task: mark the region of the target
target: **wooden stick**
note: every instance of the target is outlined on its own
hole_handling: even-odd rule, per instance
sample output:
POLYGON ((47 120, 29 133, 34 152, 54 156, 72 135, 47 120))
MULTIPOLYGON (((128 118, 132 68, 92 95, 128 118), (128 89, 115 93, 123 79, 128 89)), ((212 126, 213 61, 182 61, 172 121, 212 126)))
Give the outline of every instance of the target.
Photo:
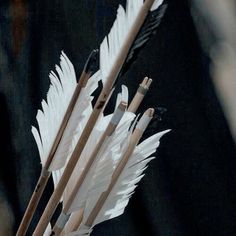
POLYGON ((154 109, 150 108, 144 114, 141 118, 136 127, 131 137, 129 145, 121 160, 117 166, 112 176, 112 179, 110 184, 108 188, 105 192, 102 193, 95 206, 89 215, 85 223, 86 226, 91 227, 107 199, 110 193, 115 185, 126 165, 135 148, 138 143, 151 119, 152 118, 154 113, 154 109))
POLYGON ((73 202, 84 181, 88 174, 91 174, 90 171, 95 161, 98 157, 102 149, 104 148, 105 142, 109 136, 110 137, 113 134, 123 115, 127 107, 127 103, 123 102, 121 102, 114 113, 111 120, 108 125, 106 129, 100 138, 91 155, 76 184, 74 188, 67 201, 66 201, 61 214, 58 219, 53 229, 51 234, 56 236, 60 234, 63 229, 69 218, 64 215, 69 216, 68 212, 71 207, 71 205, 73 202), (66 220, 61 220, 64 219, 66 220))
POLYGON ((152 79, 151 79, 147 77, 145 77, 137 90, 137 91, 128 108, 128 111, 131 112, 136 113, 136 112, 142 101, 144 97, 149 89, 150 86, 152 82, 152 79))
MULTIPOLYGON (((74 231, 76 231, 77 227, 78 228, 82 221, 83 217, 84 209, 82 208, 72 214, 71 215, 68 222, 67 223, 63 231, 58 235, 63 236, 69 235, 67 234, 74 231)), ((52 233, 51 235, 53 235, 52 233)))
POLYGON ((83 217, 84 209, 79 209, 81 210, 77 211, 70 216, 70 219, 66 225, 67 232, 72 232, 77 230, 82 221, 83 217))
POLYGON ((66 128, 68 122, 80 93, 81 89, 86 86, 88 80, 91 75, 90 67, 92 62, 90 61, 94 60, 95 53, 97 53, 98 52, 94 50, 90 55, 84 67, 84 69, 80 77, 79 81, 77 85, 66 112, 60 127, 53 144, 48 157, 44 166, 42 170, 34 191, 32 195, 29 203, 26 210, 16 235, 19 236, 23 236, 25 235, 30 224, 41 197, 51 174, 51 171, 49 171, 49 168, 54 156, 63 134, 66 128))
POLYGON ((35 236, 43 235, 48 224, 60 200, 66 186, 72 173, 83 150, 85 146, 95 124, 108 98, 113 85, 119 73, 131 47, 140 29, 143 24, 148 13, 154 1, 155 0, 146 0, 143 5, 130 31, 126 41, 122 47, 117 58, 116 62, 113 66, 110 73, 107 78, 105 85, 102 90, 96 103, 93 111, 85 127, 66 167, 60 180, 49 201, 33 234, 35 236))

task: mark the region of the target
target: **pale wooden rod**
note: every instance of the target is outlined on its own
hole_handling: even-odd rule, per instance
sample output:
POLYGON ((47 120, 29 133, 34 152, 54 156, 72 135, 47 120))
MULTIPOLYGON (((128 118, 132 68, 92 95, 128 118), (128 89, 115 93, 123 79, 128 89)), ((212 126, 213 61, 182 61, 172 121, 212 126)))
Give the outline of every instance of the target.
POLYGON ((152 82, 152 79, 151 79, 147 77, 145 77, 137 90, 137 91, 128 108, 128 111, 131 112, 136 113, 137 110, 144 98, 152 82))

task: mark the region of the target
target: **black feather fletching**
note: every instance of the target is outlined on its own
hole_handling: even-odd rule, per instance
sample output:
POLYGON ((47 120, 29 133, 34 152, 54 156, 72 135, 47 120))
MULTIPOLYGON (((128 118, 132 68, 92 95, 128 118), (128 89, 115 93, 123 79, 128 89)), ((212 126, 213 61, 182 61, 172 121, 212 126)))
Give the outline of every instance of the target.
POLYGON ((140 51, 147 43, 150 39, 156 32, 157 29, 166 10, 167 6, 167 4, 163 4, 155 10, 149 12, 147 17, 136 38, 133 44, 130 49, 125 62, 119 74, 119 77, 123 76, 128 70, 129 69, 131 65, 137 58, 140 51))

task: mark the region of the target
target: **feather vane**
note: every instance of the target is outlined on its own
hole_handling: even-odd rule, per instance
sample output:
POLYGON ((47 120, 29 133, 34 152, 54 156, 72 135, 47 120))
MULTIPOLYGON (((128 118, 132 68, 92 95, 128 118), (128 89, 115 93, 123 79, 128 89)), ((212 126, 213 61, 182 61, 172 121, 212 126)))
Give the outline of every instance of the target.
MULTIPOLYGON (((47 103, 44 99, 42 102, 42 110, 39 110, 36 117, 38 122, 39 130, 32 126, 32 132, 37 144, 42 165, 44 166, 54 141, 59 129, 64 116, 74 92, 77 84, 74 68, 72 64, 63 51, 60 58, 60 67, 56 65, 57 76, 52 70, 49 76, 51 83, 47 96, 47 103)), ((92 107, 91 103, 93 98, 91 95, 98 86, 98 82, 101 78, 100 70, 90 78, 85 88, 82 88, 80 96, 76 103, 66 129, 62 137, 54 157, 50 165, 49 170, 57 170, 62 168, 80 136, 83 127, 86 123, 92 111, 92 107)), ((54 173, 54 178, 58 180, 58 173, 54 173)))
MULTIPOLYGON (((126 11, 120 4, 117 11, 117 17, 113 24, 109 34, 104 39, 100 46, 100 68, 102 75, 102 80, 105 82, 109 75, 113 67, 113 64, 116 62, 122 47, 125 43, 132 27, 144 3, 144 0, 127 0, 126 7, 126 11)), ((127 70, 127 66, 131 64, 131 60, 138 48, 140 49, 149 39, 153 32, 149 32, 144 38, 142 34, 141 41, 139 36, 136 37, 137 43, 135 40, 130 50, 128 55, 124 66, 126 69, 122 69, 123 72, 127 70)), ((152 6, 151 11, 155 11, 162 4, 163 0, 155 0, 152 6)), ((154 19, 159 22, 156 24, 155 28, 157 27, 164 12, 162 11, 154 19)), ((147 26, 147 23, 143 30, 142 28, 140 33, 143 32, 147 33, 147 29, 152 30, 150 29, 155 29, 147 26)), ((150 22, 153 23, 153 20, 150 22)))
MULTIPOLYGON (((150 161, 156 157, 149 156, 154 153, 158 147, 160 143, 160 138, 166 133, 170 131, 168 130, 153 135, 138 145, 136 147, 134 151, 112 190, 107 198, 105 203, 96 218, 92 227, 88 227, 84 224, 81 225, 78 231, 72 232, 67 235, 90 235, 93 226, 102 222, 116 217, 123 214, 124 210, 128 203, 137 185, 144 175, 143 173, 147 166, 150 161)), ((91 211, 94 207, 100 196, 100 195, 93 191, 92 190, 89 194, 85 209, 84 214, 83 222, 85 222, 91 211)), ((116 160, 115 163, 119 163, 116 160)))

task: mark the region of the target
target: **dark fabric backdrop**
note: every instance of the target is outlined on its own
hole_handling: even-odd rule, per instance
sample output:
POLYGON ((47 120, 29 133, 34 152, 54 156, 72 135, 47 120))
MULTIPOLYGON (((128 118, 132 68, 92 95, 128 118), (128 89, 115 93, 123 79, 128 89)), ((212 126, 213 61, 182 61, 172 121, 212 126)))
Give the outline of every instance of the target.
MULTIPOLYGON (((129 86, 130 94, 133 95, 139 82, 146 74, 154 79, 152 87, 139 111, 143 111, 150 106, 163 107, 167 110, 162 116, 161 121, 155 120, 147 133, 159 131, 170 127, 173 131, 163 138, 157 154, 158 158, 152 162, 124 214, 120 217, 104 223, 95 228, 93 235, 134 236, 148 235, 153 236, 195 236, 199 235, 226 236, 236 235, 236 174, 235 148, 223 114, 215 94, 209 72, 209 58, 202 52, 192 20, 188 2, 181 0, 169 0, 167 11, 157 33, 139 57, 136 63, 125 76, 124 83, 129 86)), ((37 1, 14 0, 0 2, 0 129, 1 171, 0 189, 11 204, 16 219, 15 230, 19 224, 40 173, 40 163, 37 148, 31 133, 31 124, 36 125, 35 116, 42 100, 46 95, 49 84, 48 73, 59 60, 60 50, 64 50, 75 66, 78 77, 90 51, 98 46, 103 38, 108 32, 115 17, 118 0, 109 1, 105 0, 94 1, 90 0, 45 0, 37 1)), ((46 195, 41 203, 28 235, 32 235, 32 230, 45 205, 52 188, 52 182, 49 183, 46 195)), ((108 107, 112 108, 112 102, 108 107)))

